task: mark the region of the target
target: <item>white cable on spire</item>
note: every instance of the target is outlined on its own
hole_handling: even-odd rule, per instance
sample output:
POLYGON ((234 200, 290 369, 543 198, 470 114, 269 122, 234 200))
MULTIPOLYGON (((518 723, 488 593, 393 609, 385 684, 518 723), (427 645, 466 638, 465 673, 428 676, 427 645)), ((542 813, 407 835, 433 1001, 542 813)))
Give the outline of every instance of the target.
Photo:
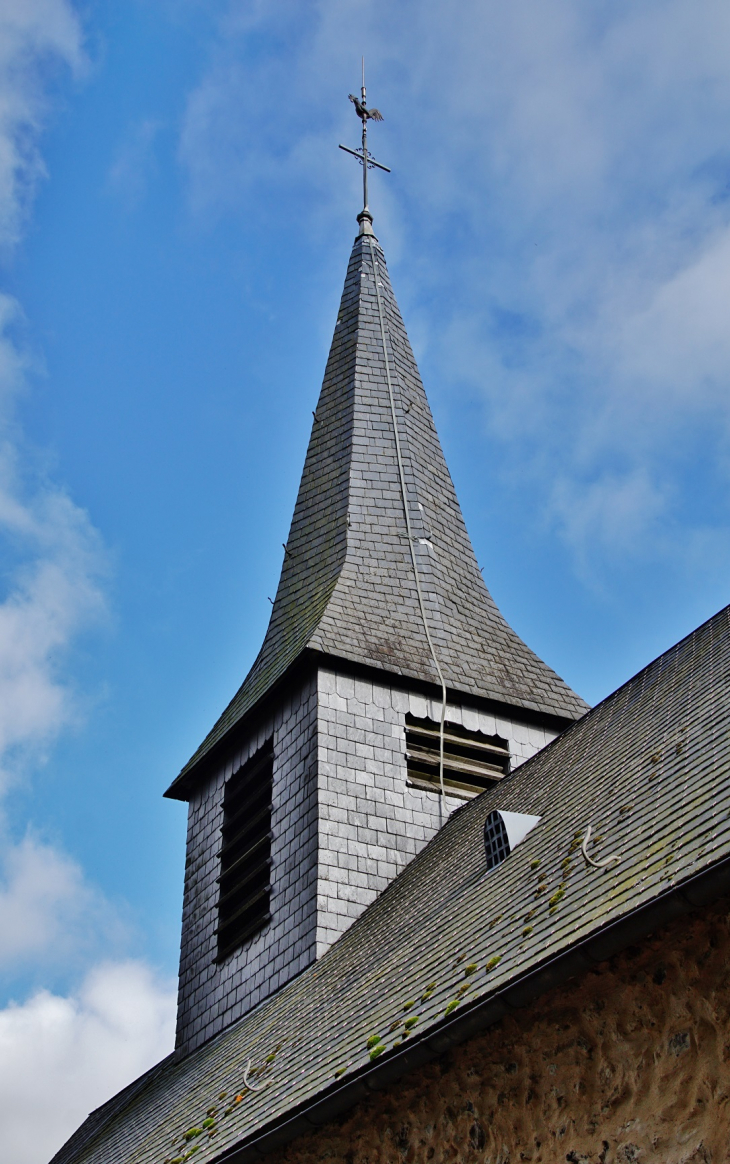
POLYGON ((427 643, 441 684, 442 698, 439 739, 439 778, 441 798, 440 804, 442 818, 445 792, 444 781, 444 733, 446 706, 446 687, 443 674, 431 636, 426 609, 421 586, 419 570, 415 550, 407 498, 399 432, 387 348, 384 317, 378 281, 378 267, 373 245, 372 237, 368 236, 368 240, 372 261, 386 374, 393 425, 401 494, 403 504, 409 548, 414 571, 417 595, 427 643))

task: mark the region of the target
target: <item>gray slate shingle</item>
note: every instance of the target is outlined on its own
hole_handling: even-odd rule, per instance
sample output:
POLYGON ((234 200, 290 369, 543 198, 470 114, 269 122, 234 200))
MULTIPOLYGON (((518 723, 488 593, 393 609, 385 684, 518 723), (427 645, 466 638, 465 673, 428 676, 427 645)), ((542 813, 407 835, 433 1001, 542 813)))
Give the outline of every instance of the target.
MULTIPOLYGON (((402 504, 370 245, 362 236, 354 244, 289 535, 280 581, 263 646, 241 688, 181 774, 184 778, 288 670, 306 649, 431 683, 438 682, 419 611, 402 504)), ((402 442, 407 495, 431 632, 450 689, 571 720, 583 714, 587 705, 510 629, 486 588, 473 551, 416 364, 390 283, 380 244, 373 240, 386 322, 388 352, 402 442)))
POLYGON ((419 1016, 409 1040, 434 1039, 449 1020, 444 1013, 465 982, 470 985, 456 1012, 461 1013, 610 925, 730 857, 730 608, 725 609, 651 664, 497 786, 457 811, 432 841, 317 963, 211 1042, 180 1061, 169 1060, 129 1092, 125 1107, 118 1098, 99 1110, 54 1159, 53 1164, 161 1164, 179 1154, 185 1131, 201 1124, 209 1107, 216 1108, 217 1135, 196 1137, 195 1164, 206 1164, 298 1107, 371 1069, 367 1037, 380 1034, 387 1049, 377 1062, 385 1067, 408 1017, 419 1016), (502 865, 486 873, 482 831, 486 816, 494 807, 538 815, 543 819, 502 865), (618 853, 621 862, 604 871, 590 867, 581 857, 580 842, 590 824, 598 841, 590 850, 595 859, 618 853), (241 1091, 247 1060, 257 1069, 258 1093, 241 1091), (218 1095, 245 1096, 228 1116, 218 1095))

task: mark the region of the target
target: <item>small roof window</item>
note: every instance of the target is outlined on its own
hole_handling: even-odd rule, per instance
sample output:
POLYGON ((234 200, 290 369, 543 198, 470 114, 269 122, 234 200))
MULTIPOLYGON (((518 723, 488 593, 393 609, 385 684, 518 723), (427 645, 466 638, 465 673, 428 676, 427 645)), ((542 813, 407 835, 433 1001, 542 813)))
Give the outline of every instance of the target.
POLYGON ((488 871, 499 865, 539 822, 541 818, 537 816, 493 809, 486 818, 484 829, 485 852, 488 871))

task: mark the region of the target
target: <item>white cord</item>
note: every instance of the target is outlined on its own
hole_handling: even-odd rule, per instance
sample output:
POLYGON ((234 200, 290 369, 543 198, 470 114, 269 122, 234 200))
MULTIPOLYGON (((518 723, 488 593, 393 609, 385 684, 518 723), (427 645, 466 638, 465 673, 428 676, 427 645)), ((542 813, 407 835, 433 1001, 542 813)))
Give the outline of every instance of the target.
POLYGON ((243 1084, 244 1088, 252 1092, 260 1092, 268 1085, 265 1083, 259 1086, 256 1086, 250 1082, 249 1075, 253 1061, 249 1058, 243 1077, 243 1084))
POLYGON ((591 858, 587 851, 587 845, 590 839, 592 832, 592 825, 587 827, 586 833, 581 846, 581 852, 586 862, 593 867, 599 869, 606 868, 610 865, 622 860, 618 854, 612 855, 601 861, 596 861, 591 858))
POLYGON ((446 708, 446 686, 442 670, 431 637, 424 600, 422 592, 406 493, 405 480, 397 418, 387 349, 384 318, 378 280, 378 266, 375 256, 372 238, 368 237, 375 282, 375 286, 391 413, 393 424, 401 493, 405 517, 407 534, 416 585, 418 600, 428 646, 441 684, 442 698, 439 739, 439 779, 441 799, 440 805, 442 817, 445 793, 444 780, 444 732, 446 708))

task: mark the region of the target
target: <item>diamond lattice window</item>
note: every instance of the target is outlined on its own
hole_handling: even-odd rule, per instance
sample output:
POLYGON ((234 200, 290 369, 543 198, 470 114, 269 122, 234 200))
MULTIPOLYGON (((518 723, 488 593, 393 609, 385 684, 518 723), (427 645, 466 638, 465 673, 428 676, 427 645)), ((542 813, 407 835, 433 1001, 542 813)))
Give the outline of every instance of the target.
POLYGON ((484 839, 487 872, 502 863, 540 821, 540 816, 503 810, 492 810, 486 817, 484 828, 484 839))
POLYGON ((499 811, 495 810, 488 814, 484 828, 484 835, 487 870, 491 869, 506 859, 510 852, 510 845, 506 827, 502 817, 499 811))

